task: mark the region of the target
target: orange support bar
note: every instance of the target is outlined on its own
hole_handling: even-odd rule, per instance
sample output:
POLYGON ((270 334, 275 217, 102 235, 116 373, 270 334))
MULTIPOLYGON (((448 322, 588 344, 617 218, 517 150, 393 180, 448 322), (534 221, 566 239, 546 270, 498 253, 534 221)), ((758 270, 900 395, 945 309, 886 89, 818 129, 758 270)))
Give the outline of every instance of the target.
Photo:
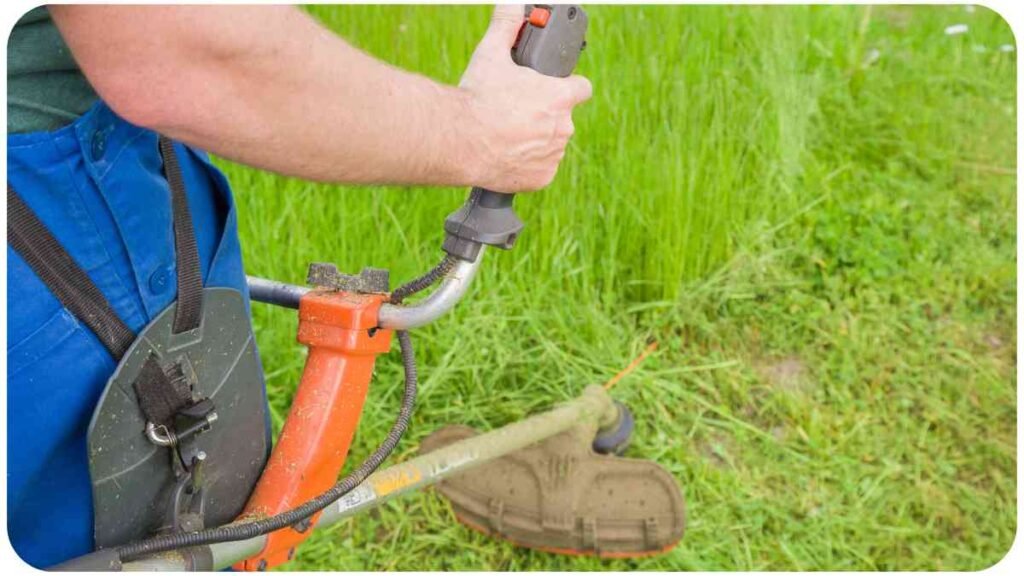
MULTIPOLYGON (((295 507, 324 492, 337 481, 359 421, 377 355, 389 351, 392 332, 383 329, 373 330, 377 325, 377 313, 386 296, 314 291, 301 297, 299 311, 298 341, 309 346, 309 355, 287 419, 267 465, 240 519, 269 517, 295 507)), ((290 560, 296 546, 312 533, 309 527, 289 527, 271 533, 263 550, 257 555, 235 565, 235 570, 264 570, 290 560)))

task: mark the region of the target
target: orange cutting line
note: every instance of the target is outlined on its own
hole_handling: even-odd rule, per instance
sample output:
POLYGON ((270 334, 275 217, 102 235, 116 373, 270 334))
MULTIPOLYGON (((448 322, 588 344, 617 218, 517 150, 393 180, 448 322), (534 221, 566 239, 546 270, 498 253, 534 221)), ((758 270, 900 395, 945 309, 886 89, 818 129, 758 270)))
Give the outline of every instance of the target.
POLYGON ((623 378, 635 370, 650 354, 656 350, 659 342, 655 341, 648 345, 642 353, 638 356, 625 368, 614 376, 604 384, 604 389, 609 390, 623 378))

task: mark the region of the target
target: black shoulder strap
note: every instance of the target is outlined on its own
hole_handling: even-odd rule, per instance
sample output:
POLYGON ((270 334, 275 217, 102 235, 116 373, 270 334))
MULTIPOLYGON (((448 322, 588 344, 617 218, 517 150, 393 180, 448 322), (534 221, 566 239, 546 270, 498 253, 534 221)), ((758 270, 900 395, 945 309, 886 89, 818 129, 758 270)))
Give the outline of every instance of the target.
MULTIPOLYGON (((67 310, 93 331, 115 360, 119 360, 137 336, 115 312, 100 290, 8 183, 8 242, 22 257, 67 310)), ((180 166, 171 141, 161 135, 159 142, 159 149, 164 162, 164 171, 171 191, 176 257, 178 295, 173 331, 178 333, 198 327, 202 316, 202 281, 197 246, 180 166)))
POLYGON ((16 250, 67 310, 91 329, 115 359, 119 360, 134 340, 135 334, 114 311, 107 300, 81 267, 77 264, 8 183, 7 199, 8 211, 8 243, 16 250))
POLYGON ((170 139, 160 135, 159 146, 164 163, 164 170, 172 195, 173 224, 175 241, 178 297, 173 328, 174 334, 197 328, 200 323, 202 312, 202 281, 200 264, 194 230, 180 166, 170 139))

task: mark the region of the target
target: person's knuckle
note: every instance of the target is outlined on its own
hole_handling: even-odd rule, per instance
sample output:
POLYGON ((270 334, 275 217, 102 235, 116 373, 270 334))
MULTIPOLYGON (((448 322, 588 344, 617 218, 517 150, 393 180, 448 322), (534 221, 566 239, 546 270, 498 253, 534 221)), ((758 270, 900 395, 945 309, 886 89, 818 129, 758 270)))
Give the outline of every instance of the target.
POLYGON ((539 166, 536 172, 536 178, 538 185, 538 189, 546 186, 549 181, 549 175, 556 165, 547 160, 543 165, 539 166))
POLYGON ((572 137, 575 131, 575 127, 571 117, 569 117, 562 120, 559 125, 558 135, 566 140, 572 137))
POLYGON ((557 164, 546 172, 543 177, 543 182, 540 187, 545 187, 551 184, 555 178, 557 171, 557 164))

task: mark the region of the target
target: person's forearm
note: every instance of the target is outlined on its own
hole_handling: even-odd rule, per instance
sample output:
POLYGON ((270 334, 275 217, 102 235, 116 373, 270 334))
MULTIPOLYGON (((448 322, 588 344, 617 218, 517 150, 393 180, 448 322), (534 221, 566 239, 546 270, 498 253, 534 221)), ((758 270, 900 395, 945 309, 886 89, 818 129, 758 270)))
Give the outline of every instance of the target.
POLYGON ((381 63, 342 41, 295 7, 203 7, 52 6, 54 18, 87 76, 104 99, 127 120, 243 163, 289 175, 318 180, 360 183, 404 183, 467 185, 476 182, 472 117, 467 111, 464 91, 381 63))

